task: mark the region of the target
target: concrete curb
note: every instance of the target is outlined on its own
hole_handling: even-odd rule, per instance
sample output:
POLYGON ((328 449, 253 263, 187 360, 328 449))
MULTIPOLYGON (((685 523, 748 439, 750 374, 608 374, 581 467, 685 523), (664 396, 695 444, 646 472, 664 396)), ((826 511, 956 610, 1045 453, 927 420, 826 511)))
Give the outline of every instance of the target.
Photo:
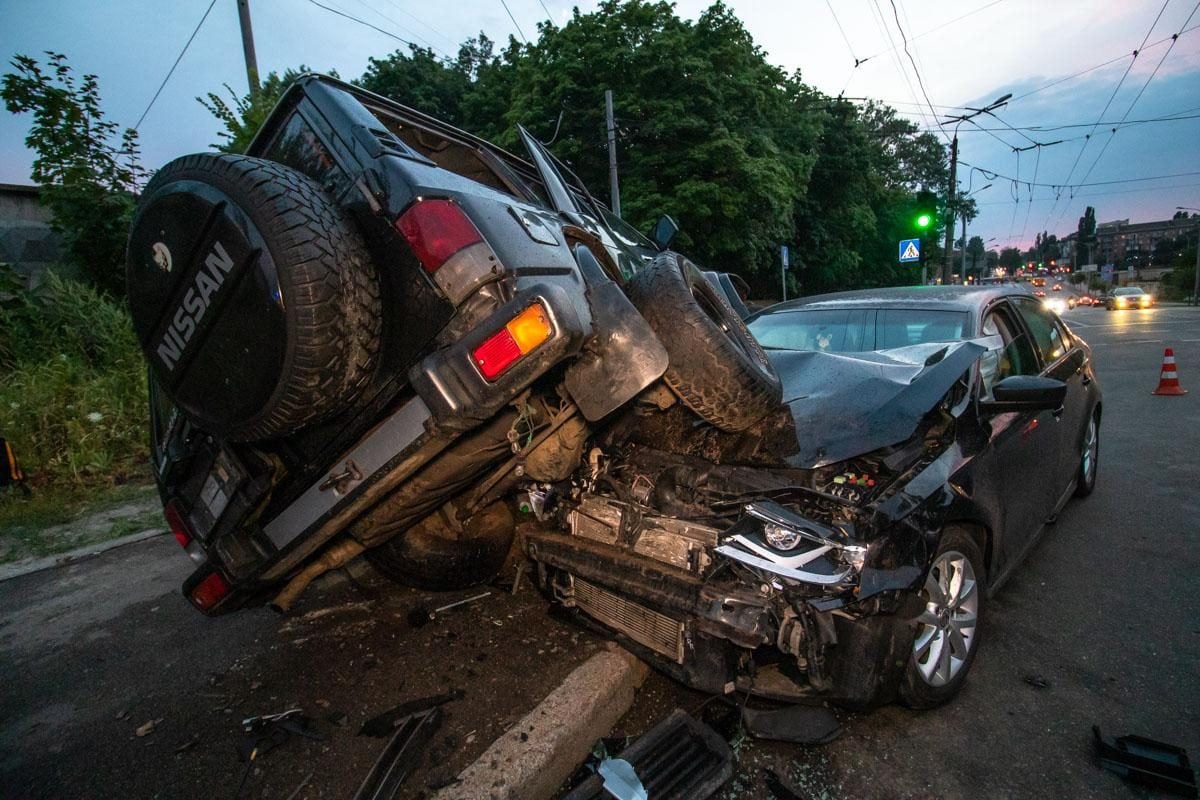
POLYGON ((560 786, 587 756, 596 740, 608 733, 632 705, 635 693, 646 678, 648 667, 622 648, 613 645, 578 667, 541 703, 488 748, 478 759, 459 774, 457 782, 434 795, 437 800, 540 800, 553 797, 560 786))
POLYGON ((99 555, 112 549, 144 541, 168 533, 162 530, 154 529, 132 534, 116 539, 92 544, 59 554, 33 559, 26 559, 6 564, 0 565, 0 582, 25 575, 69 564, 99 555))

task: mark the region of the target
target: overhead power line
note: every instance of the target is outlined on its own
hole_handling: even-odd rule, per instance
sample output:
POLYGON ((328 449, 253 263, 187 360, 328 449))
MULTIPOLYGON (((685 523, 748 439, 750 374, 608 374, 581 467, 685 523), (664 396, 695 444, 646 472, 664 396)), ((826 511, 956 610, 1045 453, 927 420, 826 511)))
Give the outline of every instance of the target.
POLYGON ((419 48, 419 45, 393 33, 345 12, 329 6, 325 5, 317 0, 308 0, 309 2, 318 7, 372 29, 388 37, 414 48, 419 48))
POLYGON ((1016 178, 985 168, 973 165, 960 159, 959 164, 977 169, 990 180, 998 179, 1011 181, 1020 184, 1057 190, 1138 182, 1152 181, 1180 177, 1188 177, 1200 175, 1200 171, 1193 171, 1161 175, 1073 184, 1069 185, 1061 184, 1037 183, 1016 178))
POLYGON ((826 4, 829 10, 854 62, 854 69, 869 59, 858 59, 844 29, 843 28, 830 0, 826 0, 826 4))
POLYGON ((949 138, 940 122, 936 121, 936 111, 934 110, 919 69, 908 47, 908 39, 901 23, 895 0, 889 0, 897 28, 901 36, 904 52, 912 66, 919 87, 922 95, 931 112, 935 117, 935 121, 942 130, 943 135, 949 138))
POLYGON ((142 123, 158 98, 178 65, 201 28, 215 4, 216 0, 212 0, 189 37, 143 112, 134 127, 135 131, 139 129, 142 123))
POLYGON ((521 38, 524 43, 528 44, 528 41, 512 13, 507 4, 506 0, 500 0, 501 3, 521 38))
MULTIPOLYGON (((1127 119, 1146 89, 1157 74, 1163 63, 1170 54, 1178 40, 1179 32, 1172 37, 1171 44, 1162 56, 1141 88, 1133 99, 1122 118, 1121 124, 1127 119)), ((1083 177, 1082 181, 1086 181, 1108 148, 1119 128, 1119 124, 1113 127, 1100 152, 1083 177)), ((1200 7, 1200 1, 1198 1, 1182 25, 1181 30, 1186 27, 1200 7)))
MULTIPOLYGON (((953 24, 961 20, 983 11, 1004 1, 1002 0, 992 0, 992 2, 968 12, 935 27, 913 36, 910 41, 915 41, 953 24)), ((860 63, 867 61, 895 50, 896 46, 894 45, 890 48, 885 49, 861 59, 860 63)))
POLYGON ((426 45, 429 49, 437 52, 444 57, 449 58, 449 54, 415 31, 408 29, 397 20, 380 11, 368 3, 364 0, 355 0, 361 5, 375 15, 391 24, 397 30, 405 34, 411 35, 418 40, 426 45))
MULTIPOLYGON (((1191 114, 1187 112, 1199 110, 1194 108, 1178 112, 1174 114, 1151 118, 1106 122, 1100 122, 1101 126, 1120 126, 1125 127, 1142 124, 1181 121, 1200 118, 1200 114, 1191 114)), ((998 131, 1005 130, 1039 132, 1052 132, 1069 129, 1091 127, 1093 123, 1073 123, 1045 126, 1010 126, 1003 128, 988 128, 978 127, 973 130, 979 131, 998 131)), ((936 132, 936 129, 924 129, 924 132, 936 132)))

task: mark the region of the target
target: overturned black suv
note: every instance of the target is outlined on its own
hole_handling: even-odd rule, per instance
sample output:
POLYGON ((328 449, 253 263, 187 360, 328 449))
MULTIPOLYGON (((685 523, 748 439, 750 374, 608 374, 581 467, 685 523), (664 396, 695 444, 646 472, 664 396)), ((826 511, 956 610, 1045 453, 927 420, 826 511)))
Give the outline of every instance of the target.
MULTIPOLYGON (((676 225, 664 216, 648 240, 606 210, 564 165, 522 129, 527 160, 418 112, 330 78, 306 75, 290 88, 244 155, 200 154, 179 158, 158 171, 141 198, 128 246, 129 289, 135 327, 151 368, 152 460, 173 534, 197 565, 183 593, 207 615, 266 599, 285 610, 316 575, 362 554, 393 580, 429 589, 457 589, 493 578, 508 559, 531 558, 546 593, 604 625, 671 674, 713 692, 740 688, 784 699, 818 691, 858 706, 902 696, 916 706, 941 702, 962 684, 977 636, 964 640, 943 593, 964 588, 962 559, 981 588, 993 563, 991 529, 998 519, 955 482, 987 442, 985 413, 1033 417, 1060 412, 1067 386, 1055 377, 1017 375, 998 382, 985 410, 977 394, 980 355, 1006 348, 983 340, 919 344, 886 358, 783 357, 785 376, 807 376, 790 388, 743 320, 749 315, 729 275, 703 271, 669 248, 676 225), (957 637, 954 674, 925 670, 913 640, 932 628, 957 637), (830 413, 825 384, 844 387, 840 413, 830 413), (947 620, 922 620, 941 607, 947 620)), ((1098 392, 1083 395, 1098 424, 1098 392)))

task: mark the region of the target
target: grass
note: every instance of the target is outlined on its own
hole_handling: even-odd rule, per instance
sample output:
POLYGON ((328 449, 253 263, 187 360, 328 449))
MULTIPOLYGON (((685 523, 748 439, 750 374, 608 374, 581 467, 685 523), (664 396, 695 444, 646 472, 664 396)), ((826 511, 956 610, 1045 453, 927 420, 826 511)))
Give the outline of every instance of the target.
POLYGON ((59 489, 45 493, 35 492, 28 498, 8 489, 0 496, 0 563, 50 555, 152 529, 166 529, 155 487, 145 482, 107 488, 102 492, 59 489))
POLYGON ((90 509, 106 508, 149 494, 148 412, 145 365, 124 302, 106 296, 86 285, 50 274, 38 289, 26 289, 10 270, 0 268, 0 434, 11 444, 26 475, 29 497, 17 491, 0 491, 0 561, 28 555, 44 555, 127 533, 130 522, 98 527, 89 523, 85 534, 68 525, 90 509))

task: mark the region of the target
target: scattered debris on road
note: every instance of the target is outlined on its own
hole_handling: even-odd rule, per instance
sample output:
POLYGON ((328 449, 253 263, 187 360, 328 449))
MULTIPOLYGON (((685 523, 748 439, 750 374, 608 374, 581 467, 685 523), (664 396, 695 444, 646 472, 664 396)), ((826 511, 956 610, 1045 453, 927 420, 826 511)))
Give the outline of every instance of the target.
POLYGON ((442 718, 440 705, 426 710, 414 713, 397 722, 394 733, 368 774, 355 796, 355 800, 391 800, 395 798, 401 786, 417 765, 425 747, 440 727, 442 718))
POLYGON ((1173 745, 1134 735, 1117 737, 1111 744, 1104 739, 1098 726, 1093 726, 1094 741, 1101 766, 1133 782, 1175 793, 1185 797, 1197 798, 1198 792, 1195 775, 1185 749, 1173 745))
POLYGON ((834 714, 827 707, 803 705, 798 704, 770 710, 743 709, 742 717, 746 732, 757 738, 807 745, 820 745, 830 742, 840 734, 841 726, 834 714))
POLYGON ((242 759, 248 762, 252 762, 262 755, 285 743, 294 735, 320 741, 325 739, 324 735, 314 729, 312 725, 314 720, 304 714, 302 709, 297 707, 278 713, 247 718, 242 721, 243 730, 247 734, 239 749, 242 759))
POLYGON ((439 707, 453 701, 462 699, 464 692, 453 688, 450 692, 407 701, 366 721, 359 731, 359 735, 382 738, 392 735, 395 729, 403 724, 413 715, 439 707))
POLYGON ((151 720, 144 723, 135 730, 135 735, 140 738, 148 735, 154 731, 158 723, 162 722, 162 718, 155 720, 151 720))
POLYGON ((566 796, 565 800, 600 800, 615 787, 622 787, 623 794, 612 794, 620 800, 632 800, 639 797, 652 797, 658 800, 683 799, 702 800, 715 794, 733 775, 733 753, 726 741, 711 728, 696 720, 681 709, 675 709, 670 715, 645 733, 621 752, 618 760, 631 765, 636 784, 625 780, 621 768, 612 764, 614 759, 604 759, 597 773, 588 778, 566 796))
POLYGON ((408 618, 409 623, 414 627, 421 627, 436 619, 437 615, 451 609, 475 602, 491 595, 491 591, 485 591, 479 594, 432 609, 422 604, 413 609, 408 618))
POLYGON ((1022 679, 1024 683, 1039 689, 1049 688, 1050 684, 1047 679, 1040 675, 1031 674, 1029 675, 1025 675, 1022 679))

